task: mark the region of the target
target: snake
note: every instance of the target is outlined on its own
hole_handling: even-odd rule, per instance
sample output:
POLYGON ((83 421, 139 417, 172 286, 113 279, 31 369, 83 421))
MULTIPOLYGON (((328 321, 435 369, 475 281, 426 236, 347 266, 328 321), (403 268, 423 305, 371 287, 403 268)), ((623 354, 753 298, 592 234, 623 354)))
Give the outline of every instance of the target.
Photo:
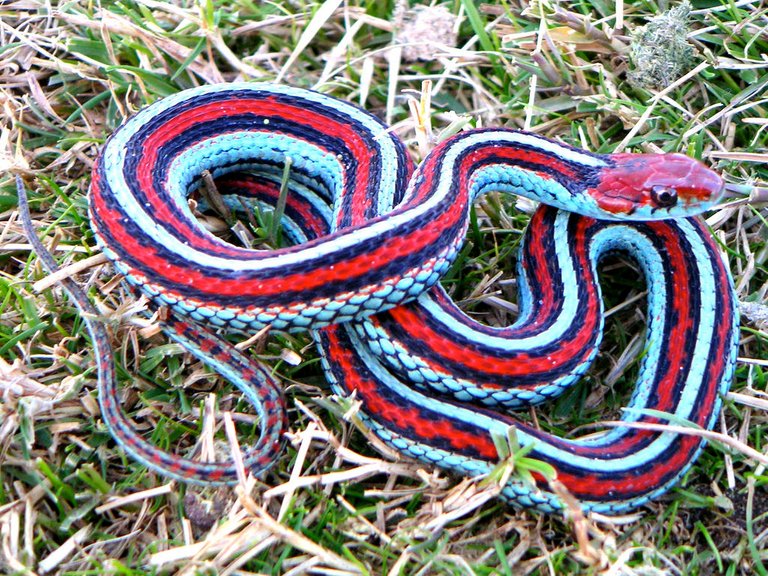
MULTIPOLYGON (((705 443, 698 430, 713 428, 734 374, 739 320, 732 278, 714 239, 699 214, 717 205, 724 186, 719 174, 683 154, 592 153, 528 132, 505 128, 468 129, 442 141, 415 167, 406 146, 384 122, 355 105, 318 92, 269 83, 232 83, 191 88, 153 102, 126 120, 105 142, 94 166, 88 197, 90 221, 98 244, 131 288, 164 311, 162 325, 170 337, 237 386, 259 416, 260 438, 242 451, 245 468, 262 475, 279 456, 287 423, 286 404, 276 374, 223 338, 222 331, 249 335, 258 330, 310 331, 316 341, 323 369, 334 393, 359 403, 359 423, 404 455, 464 476, 490 476, 504 458, 497 439, 511 435, 527 456, 552 466, 560 489, 538 472, 530 479, 512 474, 499 491, 511 504, 550 513, 564 510, 563 488, 587 511, 611 514, 628 512, 667 492, 689 470, 705 443), (647 281, 647 329, 634 389, 618 425, 584 436, 565 439, 515 413, 563 394, 584 376, 599 351, 605 320, 597 267, 604 257, 617 252, 634 262, 647 281), (517 195, 540 202, 522 239, 518 261, 519 315, 511 326, 489 327, 461 310, 440 282, 462 250, 474 200, 489 192, 517 195), (233 245, 205 229, 193 207, 205 171, 213 177, 225 201, 235 209, 274 209, 287 189, 282 223, 289 245, 265 251, 233 245), (655 427, 668 423, 689 426, 690 435, 655 427)), ((176 480, 207 485, 239 481, 233 462, 209 462, 168 452, 143 438, 121 405, 108 336, 93 315, 87 296, 70 279, 65 286, 85 315, 94 345, 102 419, 121 448, 145 466, 176 480)), ((30 238, 39 254, 44 248, 39 240, 30 238)), ((42 260, 48 270, 56 267, 52 258, 42 260)))

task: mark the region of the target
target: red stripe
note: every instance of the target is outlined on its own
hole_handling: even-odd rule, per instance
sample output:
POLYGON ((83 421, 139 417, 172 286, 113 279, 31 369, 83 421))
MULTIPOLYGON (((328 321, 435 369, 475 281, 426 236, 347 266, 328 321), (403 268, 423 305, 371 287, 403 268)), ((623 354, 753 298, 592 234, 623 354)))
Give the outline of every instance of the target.
MULTIPOLYGON (((184 263, 179 265, 165 259, 151 246, 145 246, 130 234, 123 226, 120 214, 114 211, 98 212, 105 228, 110 230, 119 248, 111 246, 117 253, 141 254, 141 273, 153 277, 153 283, 188 285, 201 299, 208 295, 216 302, 222 297, 266 296, 313 289, 334 283, 342 284, 390 262, 394 256, 403 257, 408 254, 421 254, 426 250, 433 253, 444 229, 449 229, 464 217, 464 211, 445 211, 429 226, 415 230, 407 237, 397 236, 382 242, 376 249, 338 263, 331 267, 320 268, 309 272, 268 278, 258 277, 265 272, 244 272, 217 270, 223 277, 213 277, 200 270, 191 268, 184 263)), ((285 251, 278 250, 273 252, 246 251, 250 261, 256 261, 269 257, 278 256, 285 251)), ((308 247, 333 241, 338 236, 327 236, 301 246, 308 247)), ((168 295, 177 295, 176 291, 169 289, 168 295)), ((418 267, 424 260, 420 260, 413 264, 418 267)), ((389 277, 378 279, 383 283, 389 277)), ((403 273, 396 272, 398 277, 403 273)))
MULTIPOLYGON (((354 352, 343 348, 333 330, 327 330, 331 363, 340 367, 343 374, 343 383, 351 393, 355 389, 364 404, 364 409, 382 424, 396 430, 413 430, 412 438, 427 441, 438 439, 460 454, 482 454, 482 458, 493 461, 498 457, 489 435, 473 433, 456 427, 450 419, 429 419, 416 408, 404 406, 373 381, 360 375, 355 364, 354 352)), ((671 300, 675 302, 682 321, 667 327, 666 347, 670 364, 656 388, 657 401, 650 403, 649 408, 674 413, 680 401, 679 388, 685 375, 679 369, 693 345, 692 304, 688 290, 691 281, 686 263, 685 247, 674 227, 664 223, 652 225, 666 247, 671 267, 675 272, 674 285, 667 287, 672 291, 671 300)), ((700 439, 690 436, 681 436, 667 457, 625 474, 598 473, 580 469, 575 475, 560 468, 558 478, 579 499, 594 500, 596 495, 609 495, 611 500, 635 496, 661 486, 687 464, 700 445, 700 439)), ((524 424, 499 414, 500 418, 560 449, 584 457, 594 457, 596 461, 613 459, 632 454, 658 437, 660 433, 632 429, 608 446, 575 446, 566 440, 536 431, 524 424)), ((722 361, 710 374, 704 400, 691 419, 704 426, 711 417, 722 367, 722 361)), ((727 357, 730 327, 726 322, 720 331, 722 349, 716 352, 716 357, 727 357)), ((408 323, 415 337, 421 337, 421 322, 408 323)), ((404 318, 408 315, 398 309, 394 313, 404 318)), ((642 418, 646 422, 660 422, 654 418, 642 418)), ((725 276, 724 268, 719 270, 725 276)))
MULTIPOLYGON (((368 148, 364 140, 349 125, 333 121, 325 116, 279 102, 272 96, 264 99, 239 99, 223 103, 215 102, 187 110, 171 118, 164 124, 156 128, 144 142, 141 157, 138 161, 138 170, 135 175, 138 186, 147 196, 154 219, 160 222, 173 223, 172 228, 194 248, 213 251, 224 256, 248 257, 252 252, 222 242, 206 232, 201 234, 201 228, 186 221, 180 221, 170 209, 167 197, 155 189, 154 170, 158 160, 157 155, 159 148, 188 131, 201 122, 215 121, 235 114, 252 113, 269 118, 291 118, 294 122, 342 139, 359 159, 355 195, 362 196, 367 192, 370 181, 368 158, 377 151, 368 148)), ((110 193, 98 187, 92 187, 94 206, 100 215, 108 210, 101 195, 110 193)), ((165 183, 156 183, 161 190, 165 183)))
MULTIPOLYGON (((105 202, 105 191, 94 185, 92 195, 92 208, 114 238, 113 250, 127 254, 142 254, 142 274, 157 278, 157 283, 178 283, 192 287, 198 294, 214 296, 217 301, 222 297, 271 295, 313 289, 332 283, 344 283, 391 261, 393 255, 402 257, 408 254, 420 254, 428 248, 434 249, 443 231, 452 227, 465 217, 466 195, 461 193, 454 205, 434 216, 429 225, 413 231, 407 236, 399 236, 388 240, 372 251, 308 274, 297 274, 275 278, 259 278, 260 273, 234 272, 223 278, 213 278, 203 272, 169 262, 150 246, 144 245, 125 228, 121 212, 109 209, 105 202)), ((279 250, 267 254, 231 246, 196 228, 191 228, 176 222, 173 215, 164 204, 165 200, 154 192, 151 175, 158 148, 202 120, 211 120, 237 113, 253 111, 254 101, 230 101, 223 107, 219 104, 210 104, 185 112, 154 131, 144 146, 145 155, 140 162, 139 185, 147 191, 156 220, 172 222, 193 247, 201 249, 214 249, 218 254, 238 257, 242 259, 256 260, 296 251, 296 247, 279 250)), ((320 115, 277 102, 271 99, 256 102, 258 113, 265 116, 298 117, 301 122, 350 140, 349 145, 360 155, 366 145, 349 127, 333 122, 320 115)), ((357 181, 358 185, 367 191, 368 177, 367 163, 362 162, 357 181)), ((336 240, 334 235, 301 246, 308 247, 336 240)), ((168 290, 170 296, 180 296, 176 291, 168 290)))
POLYGON ((348 394, 356 391, 357 397, 362 399, 366 412, 387 427, 399 429, 408 428, 412 430, 411 437, 423 441, 437 440, 448 441, 453 450, 460 453, 472 452, 488 460, 499 459, 495 447, 488 434, 480 437, 467 431, 458 429, 450 419, 423 419, 419 409, 400 402, 392 402, 392 394, 380 393, 381 386, 374 380, 361 375, 358 369, 357 353, 339 342, 338 332, 341 328, 334 326, 322 329, 329 342, 326 349, 331 365, 339 369, 343 376, 339 383, 345 387, 348 394))
MULTIPOLYGON (((276 202, 280 194, 280 186, 273 182, 238 176, 240 177, 226 177, 216 181, 223 194, 231 193, 246 194, 253 198, 269 198, 276 202)), ((300 227, 306 232, 318 237, 328 233, 328 225, 323 218, 318 215, 311 203, 296 195, 288 194, 286 198, 286 205, 301 217, 300 227)))
MULTIPOLYGON (((586 471, 571 475, 559 469, 557 479, 564 484, 575 497, 582 500, 599 500, 604 496, 612 500, 621 500, 648 493, 662 486, 665 480, 669 480, 689 463, 693 454, 698 450, 701 440, 694 436, 682 436, 667 456, 643 467, 640 473, 635 467, 626 473, 612 473, 607 478, 605 474, 593 473, 586 471)), ((645 443, 649 441, 659 433, 644 431, 637 431, 632 434, 645 443)), ((602 448, 602 456, 612 453, 612 446, 602 448)), ((532 458, 539 457, 533 453, 532 458)), ((551 463, 557 467, 557 462, 551 463)), ((599 468, 597 461, 595 467, 599 468)))
MULTIPOLYGON (((497 376, 511 378, 544 374, 553 379, 552 373, 564 366, 572 366, 575 359, 582 360, 590 355, 600 321, 599 314, 601 307, 595 290, 591 266, 584 249, 585 229, 593 223, 589 220, 580 218, 575 238, 580 243, 575 252, 581 257, 575 267, 584 273, 580 288, 585 293, 586 301, 584 313, 577 330, 570 339, 559 342, 557 351, 547 350, 538 355, 536 350, 510 352, 508 356, 500 357, 498 352, 488 354, 447 338, 427 321, 428 317, 417 303, 392 309, 388 313, 393 323, 398 325, 397 332, 406 334, 414 340, 429 347, 430 355, 423 358, 430 368, 438 372, 451 371, 433 359, 440 358, 450 363, 461 363, 469 370, 475 371, 483 378, 497 376)), ((541 291, 535 313, 525 325, 516 330, 509 329, 499 332, 499 336, 513 340, 520 337, 517 332, 524 332, 529 336, 532 327, 539 327, 559 312, 555 294, 555 280, 550 276, 547 261, 551 257, 544 241, 549 230, 537 228, 542 219, 535 217, 531 224, 538 232, 527 237, 526 248, 534 263, 529 272, 537 276, 541 291)), ((448 308, 449 313, 456 305, 439 299, 438 304, 448 308)), ((533 382, 519 388, 537 387, 542 382, 533 382)), ((487 381, 486 386, 498 388, 497 384, 487 381)), ((380 326, 381 322, 374 317, 370 320, 380 326)))
MULTIPOLYGON (((454 173, 458 173, 460 179, 458 183, 454 183, 461 193, 468 191, 472 176, 477 166, 491 159, 502 163, 507 162, 512 165, 523 163, 542 167, 561 174, 567 178, 574 178, 576 174, 571 167, 554 156, 532 150, 502 145, 494 146, 486 144, 481 148, 473 149, 461 156, 458 166, 454 168, 454 173)), ((411 202, 422 201, 430 194, 438 168, 444 172, 446 168, 442 164, 446 152, 449 146, 455 145, 455 139, 449 139, 434 148, 418 168, 413 182, 422 179, 411 202)), ((550 173, 534 170, 539 176, 545 179, 551 178, 550 173)))

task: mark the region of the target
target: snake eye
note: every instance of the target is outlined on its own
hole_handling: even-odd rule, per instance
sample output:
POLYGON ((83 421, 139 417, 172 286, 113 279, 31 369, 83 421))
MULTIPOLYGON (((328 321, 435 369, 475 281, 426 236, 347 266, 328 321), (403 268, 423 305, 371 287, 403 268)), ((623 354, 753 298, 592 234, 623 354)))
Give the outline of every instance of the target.
POLYGON ((671 187, 658 185, 651 188, 651 199, 658 208, 667 208, 675 206, 678 201, 678 195, 675 189, 671 187))

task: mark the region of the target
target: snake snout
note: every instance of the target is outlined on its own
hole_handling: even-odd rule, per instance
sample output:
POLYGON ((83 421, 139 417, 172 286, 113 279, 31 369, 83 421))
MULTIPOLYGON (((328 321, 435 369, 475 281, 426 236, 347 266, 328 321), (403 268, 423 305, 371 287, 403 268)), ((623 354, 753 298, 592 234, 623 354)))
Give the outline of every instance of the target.
MULTIPOLYGON (((700 162, 682 154, 666 154, 658 156, 659 160, 657 170, 653 170, 646 184, 646 188, 652 192, 656 188, 667 188, 675 190, 679 203, 684 207, 694 208, 699 207, 706 208, 717 202, 721 197, 725 186, 721 176, 700 162)), ((651 202, 655 201, 651 193, 651 202)))

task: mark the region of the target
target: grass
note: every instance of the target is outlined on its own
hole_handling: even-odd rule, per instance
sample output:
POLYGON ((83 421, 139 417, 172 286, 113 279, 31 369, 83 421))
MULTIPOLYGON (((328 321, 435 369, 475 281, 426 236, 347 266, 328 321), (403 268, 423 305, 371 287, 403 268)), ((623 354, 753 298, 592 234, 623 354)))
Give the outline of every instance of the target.
MULTIPOLYGON (((692 4, 689 40, 696 50, 689 68, 665 86, 642 86, 627 82, 633 33, 665 7, 652 2, 485 3, 457 0, 443 4, 455 25, 428 61, 411 60, 393 21, 405 24, 418 18, 389 2, 296 2, 122 0, 87 3, 22 0, 0 3, 0 208, 4 225, 0 242, 0 571, 10 574, 350 574, 765 574, 768 570, 765 467, 744 451, 765 451, 768 351, 768 228, 766 221, 767 142, 768 10, 748 1, 692 4), (729 184, 730 200, 707 217, 733 272, 740 300, 746 304, 737 376, 718 428, 723 437, 709 446, 678 488, 630 518, 569 520, 517 511, 486 496, 476 485, 376 450, 331 401, 308 336, 271 336, 260 354, 284 379, 291 409, 291 444, 260 487, 249 491, 201 489, 168 483, 124 457, 104 429, 96 404, 91 349, 82 320, 59 288, 34 291, 31 283, 44 277, 18 222, 13 173, 27 175, 38 230, 63 267, 96 253, 85 201, 90 169, 101 142, 129 114, 145 104, 189 86, 235 79, 275 80, 328 93, 356 103, 388 121, 419 158, 437 140, 463 124, 516 126, 601 152, 620 149, 685 151, 720 169, 729 184), (423 105, 424 81, 431 82, 431 105, 423 105)), ((124 404, 152 440, 165 447, 187 446, 201 434, 198 419, 206 400, 215 392, 219 410, 246 411, 231 388, 166 339, 108 266, 97 265, 77 275, 111 328, 124 404)), ((553 405, 536 410, 542 425, 565 434, 585 422, 612 418, 627 396, 638 351, 631 344, 644 326, 633 302, 643 287, 619 260, 603 268, 611 314, 601 358, 582 384, 553 405)), ((515 299, 510 259, 528 217, 507 199, 490 197, 477 211, 460 264, 446 281, 458 299, 490 322, 509 322, 504 301, 515 299)), ((243 443, 253 431, 247 423, 238 425, 243 443)))

